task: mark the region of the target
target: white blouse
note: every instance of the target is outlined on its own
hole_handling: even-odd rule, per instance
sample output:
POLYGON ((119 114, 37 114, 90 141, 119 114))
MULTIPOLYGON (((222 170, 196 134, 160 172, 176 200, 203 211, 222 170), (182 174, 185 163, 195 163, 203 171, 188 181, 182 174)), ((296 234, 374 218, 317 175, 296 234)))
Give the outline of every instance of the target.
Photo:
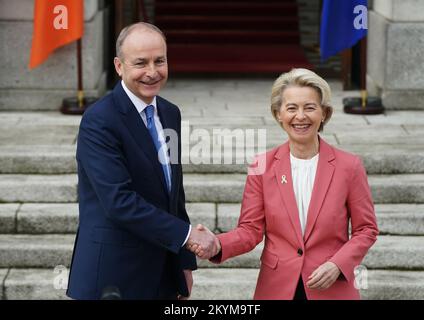
POLYGON ((293 182, 293 187, 296 199, 300 221, 302 233, 304 235, 307 219, 308 210, 310 201, 315 178, 319 156, 319 154, 315 155, 313 158, 305 160, 294 157, 290 152, 291 170, 293 182))

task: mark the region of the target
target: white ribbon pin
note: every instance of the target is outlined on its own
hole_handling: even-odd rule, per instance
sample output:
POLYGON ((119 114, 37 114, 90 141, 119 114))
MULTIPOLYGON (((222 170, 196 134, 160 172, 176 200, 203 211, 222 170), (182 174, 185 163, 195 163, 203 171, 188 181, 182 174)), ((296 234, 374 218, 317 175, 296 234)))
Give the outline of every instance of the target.
POLYGON ((287 175, 282 175, 281 179, 281 183, 283 184, 287 183, 286 176, 287 175))

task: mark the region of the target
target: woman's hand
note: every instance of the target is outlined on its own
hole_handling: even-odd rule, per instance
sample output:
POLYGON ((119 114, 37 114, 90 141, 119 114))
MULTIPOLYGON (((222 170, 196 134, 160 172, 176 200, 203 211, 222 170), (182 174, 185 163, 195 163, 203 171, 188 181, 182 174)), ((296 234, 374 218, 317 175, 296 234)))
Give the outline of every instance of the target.
POLYGON ((339 276, 341 272, 337 265, 332 262, 328 261, 320 266, 308 277, 308 281, 306 284, 309 289, 325 290, 331 286, 336 280, 339 276))

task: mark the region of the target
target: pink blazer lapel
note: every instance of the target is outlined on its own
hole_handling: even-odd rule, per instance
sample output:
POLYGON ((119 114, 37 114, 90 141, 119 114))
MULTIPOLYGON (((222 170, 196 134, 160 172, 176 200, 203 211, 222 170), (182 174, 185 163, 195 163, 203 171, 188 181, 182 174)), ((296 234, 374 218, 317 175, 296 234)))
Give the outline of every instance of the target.
POLYGON ((275 157, 277 160, 274 166, 274 173, 277 180, 278 188, 282 199, 285 206, 291 222, 299 244, 303 245, 303 241, 302 236, 298 210, 295 196, 293 186, 291 170, 289 145, 287 141, 286 143, 281 146, 279 150, 275 155, 275 157))
POLYGON ((332 149, 324 140, 320 138, 319 157, 315 179, 312 193, 308 211, 306 227, 304 237, 304 242, 306 243, 312 231, 315 224, 333 176, 335 168, 332 162, 335 158, 334 153, 332 149))

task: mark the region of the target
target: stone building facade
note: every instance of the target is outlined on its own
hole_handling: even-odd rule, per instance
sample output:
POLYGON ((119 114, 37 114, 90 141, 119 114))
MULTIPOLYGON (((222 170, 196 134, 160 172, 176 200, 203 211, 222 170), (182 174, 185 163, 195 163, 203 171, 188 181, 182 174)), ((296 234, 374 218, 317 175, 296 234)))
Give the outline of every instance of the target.
MULTIPOLYGON (((12 1, 0 0, 0 63, 2 70, 0 74, 0 110, 58 110, 64 97, 75 96, 77 79, 76 41, 58 49, 42 64, 33 70, 28 68, 31 45, 33 26, 33 14, 34 0, 28 0, 12 1)), ((84 88, 87 95, 100 96, 106 91, 106 76, 104 62, 105 11, 102 6, 102 1, 94 0, 84 0, 84 34, 82 43, 83 51, 83 74, 84 88)))
POLYGON ((373 10, 369 11, 369 28, 368 45, 367 86, 371 92, 382 97, 384 106, 388 109, 413 109, 424 110, 424 1, 418 0, 374 0, 373 10))
MULTIPOLYGON (((423 101, 424 95, 424 36, 424 2, 420 0, 370 0, 369 21, 367 81, 370 94, 381 96, 386 109, 424 109, 423 101)), ((72 43, 55 51, 46 62, 30 72, 28 65, 31 44, 33 21, 33 0, 12 1, 0 0, 0 62, 2 69, 0 76, 0 110, 58 110, 63 98, 75 95, 76 79, 76 44, 72 43)), ((83 71, 84 89, 87 95, 101 96, 106 90, 106 78, 111 69, 107 64, 110 57, 106 55, 108 43, 111 39, 108 26, 111 22, 105 0, 85 0, 85 19, 83 43, 83 71)), ((319 53, 315 50, 319 42, 319 1, 298 0, 300 20, 301 41, 308 59, 316 66, 321 67, 319 60, 319 53)), ((340 57, 333 57, 324 66, 340 71, 340 57)), ((154 1, 146 0, 146 7, 150 17, 154 17, 154 1)))

